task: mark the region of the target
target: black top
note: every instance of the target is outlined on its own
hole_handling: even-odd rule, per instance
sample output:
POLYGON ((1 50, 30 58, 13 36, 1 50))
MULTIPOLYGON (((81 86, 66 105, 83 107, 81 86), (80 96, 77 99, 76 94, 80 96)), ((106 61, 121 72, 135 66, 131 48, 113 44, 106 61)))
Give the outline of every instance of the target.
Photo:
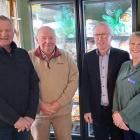
POLYGON ((39 82, 38 78, 31 61, 27 52, 21 48, 17 48, 16 44, 13 41, 10 46, 11 47, 11 51, 9 54, 4 48, 0 48, 0 123, 4 122, 13 125, 19 118, 20 117, 28 116, 34 119, 36 114, 38 104, 39 96, 39 87, 38 82, 39 82))

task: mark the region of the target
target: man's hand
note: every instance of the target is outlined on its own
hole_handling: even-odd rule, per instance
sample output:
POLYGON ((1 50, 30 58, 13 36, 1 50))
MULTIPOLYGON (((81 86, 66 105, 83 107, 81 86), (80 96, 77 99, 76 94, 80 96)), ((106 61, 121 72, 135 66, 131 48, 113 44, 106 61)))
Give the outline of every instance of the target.
POLYGON ((35 119, 30 118, 32 117, 25 116, 24 118, 30 123, 30 125, 27 129, 26 127, 26 130, 29 131, 32 124, 34 120, 35 119))
POLYGON ((55 108, 52 108, 52 105, 48 103, 41 102, 40 107, 41 111, 47 115, 48 116, 52 115, 52 114, 57 112, 53 109, 55 108))
POLYGON ((54 101, 51 103, 47 103, 41 102, 40 108, 42 112, 46 114, 48 116, 49 116, 55 113, 59 110, 61 106, 58 101, 54 101))
POLYGON ((30 128, 30 122, 24 118, 22 117, 21 117, 15 122, 14 127, 19 130, 17 131, 19 132, 23 131, 22 132, 27 129, 30 128))
POLYGON ((61 106, 59 102, 57 101, 51 103, 52 107, 53 110, 57 112, 60 108, 61 106))
POLYGON ((84 118, 86 122, 87 123, 92 123, 93 121, 91 113, 86 113, 84 114, 84 118))

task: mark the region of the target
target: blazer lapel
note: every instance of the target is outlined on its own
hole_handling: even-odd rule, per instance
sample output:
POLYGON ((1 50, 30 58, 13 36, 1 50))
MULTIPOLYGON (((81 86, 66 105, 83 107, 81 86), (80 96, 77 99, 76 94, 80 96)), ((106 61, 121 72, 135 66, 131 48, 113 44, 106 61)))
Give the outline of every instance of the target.
POLYGON ((94 59, 94 64, 92 66, 98 67, 96 68, 95 69, 95 73, 93 74, 96 74, 97 80, 101 81, 100 80, 100 74, 99 61, 99 55, 98 57, 97 53, 93 59, 94 59))
POLYGON ((113 54, 113 48, 111 48, 110 51, 109 59, 108 66, 108 73, 107 80, 109 83, 112 73, 113 67, 115 62, 115 58, 113 54))

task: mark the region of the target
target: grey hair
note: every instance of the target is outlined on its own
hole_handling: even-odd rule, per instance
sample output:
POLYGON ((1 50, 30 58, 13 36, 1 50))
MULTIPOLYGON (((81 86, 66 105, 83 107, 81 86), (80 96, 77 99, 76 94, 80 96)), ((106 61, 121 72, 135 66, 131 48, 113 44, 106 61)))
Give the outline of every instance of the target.
POLYGON ((53 31, 53 33, 56 37, 54 29, 48 26, 43 26, 39 28, 36 34, 37 37, 38 35, 38 33, 43 29, 50 30, 52 33, 53 31))
POLYGON ((113 34, 113 30, 109 24, 105 22, 99 22, 99 23, 95 25, 94 32, 95 33, 96 28, 101 25, 103 25, 107 26, 108 30, 109 28, 109 32, 112 36, 113 34))

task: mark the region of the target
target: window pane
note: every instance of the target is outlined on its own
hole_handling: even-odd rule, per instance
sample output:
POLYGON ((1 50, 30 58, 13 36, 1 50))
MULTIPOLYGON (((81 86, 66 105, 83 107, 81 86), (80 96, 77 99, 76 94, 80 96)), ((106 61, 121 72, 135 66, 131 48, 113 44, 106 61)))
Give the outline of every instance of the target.
POLYGON ((97 23, 102 21, 106 22, 112 27, 114 35, 112 42, 112 47, 120 48, 121 49, 129 51, 128 50, 128 37, 132 32, 132 4, 131 6, 132 1, 130 0, 126 0, 114 1, 116 0, 109 2, 110 1, 102 2, 104 1, 99 2, 92 0, 94 1, 87 2, 89 1, 84 2, 84 14, 85 20, 84 18, 85 26, 85 30, 86 34, 85 41, 86 43, 85 48, 86 52, 90 51, 96 48, 94 41, 93 34, 93 30, 97 23))

